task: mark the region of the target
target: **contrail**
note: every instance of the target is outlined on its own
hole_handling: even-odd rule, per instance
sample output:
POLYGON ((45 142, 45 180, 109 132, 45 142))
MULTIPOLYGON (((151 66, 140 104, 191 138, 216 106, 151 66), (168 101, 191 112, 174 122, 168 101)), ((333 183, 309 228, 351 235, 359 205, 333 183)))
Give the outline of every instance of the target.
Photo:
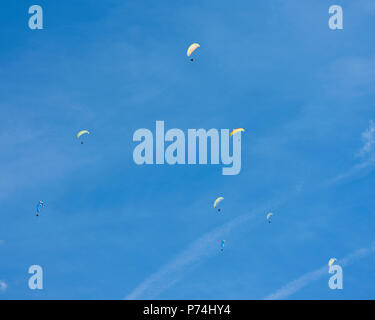
MULTIPOLYGON (((308 273, 307 273, 299 278, 290 282, 265 298, 265 300, 276 300, 283 299, 287 298, 295 293, 312 282, 318 279, 327 274, 328 270, 328 266, 326 265, 316 270, 308 273)), ((344 266, 349 265, 362 258, 366 257, 375 252, 375 243, 371 247, 359 249, 342 259, 337 262, 339 265, 344 266)))
POLYGON ((259 210, 255 210, 250 213, 242 215, 223 225, 205 234, 199 238, 158 271, 151 275, 133 290, 125 299, 138 299, 141 295, 150 297, 150 299, 168 288, 178 281, 182 277, 181 273, 181 269, 190 265, 204 257, 208 257, 217 254, 217 245, 220 237, 229 233, 234 228, 255 217, 255 212, 259 212, 259 210))
MULTIPOLYGON (((194 263, 199 262, 204 257, 209 257, 218 253, 218 244, 220 239, 231 232, 235 228, 256 217, 256 213, 263 212, 264 210, 264 206, 253 209, 250 213, 244 214, 209 232, 200 237, 189 246, 156 272, 152 274, 142 282, 129 294, 125 298, 126 300, 139 299, 141 295, 144 300, 146 296, 151 299, 170 287, 180 280, 183 276, 183 268, 190 266, 194 263)), ((290 196, 287 197, 284 195, 277 200, 271 200, 270 202, 277 206, 282 205, 290 196)), ((298 194, 302 189, 299 187, 293 192, 298 194)))
POLYGON ((375 157, 373 157, 363 162, 362 162, 354 166, 350 169, 344 173, 341 174, 328 181, 329 185, 338 183, 343 181, 344 180, 360 174, 364 174, 364 172, 367 168, 368 172, 370 172, 375 164, 375 157))

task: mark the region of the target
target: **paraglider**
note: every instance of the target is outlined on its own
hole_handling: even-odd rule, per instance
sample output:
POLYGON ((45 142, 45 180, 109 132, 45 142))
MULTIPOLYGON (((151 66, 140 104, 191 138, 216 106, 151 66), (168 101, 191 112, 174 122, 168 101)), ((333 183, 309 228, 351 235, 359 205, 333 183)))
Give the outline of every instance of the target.
POLYGON ((270 217, 274 214, 271 212, 267 214, 266 218, 269 223, 271 223, 270 217))
MULTIPOLYGON (((223 200, 224 200, 224 197, 218 197, 214 202, 213 208, 215 209, 219 203, 223 200)), ((222 209, 218 208, 218 212, 222 211, 220 210, 222 209)))
POLYGON ((221 240, 220 244, 221 250, 222 252, 224 250, 225 240, 221 240))
POLYGON ((238 132, 242 132, 246 131, 242 128, 237 128, 235 129, 230 132, 230 136, 231 136, 238 132))
MULTIPOLYGON (((90 132, 86 130, 82 130, 80 131, 79 131, 76 137, 77 137, 78 140, 82 135, 89 134, 90 134, 90 132)), ((81 144, 83 144, 83 141, 81 141, 81 144)))
MULTIPOLYGON (((187 56, 190 57, 193 52, 198 48, 201 46, 197 43, 194 43, 190 45, 187 51, 187 56)), ((192 57, 190 60, 190 61, 194 61, 192 57)))
POLYGON ((331 267, 333 264, 337 259, 335 258, 331 258, 328 263, 329 268, 331 268, 331 267))
POLYGON ((44 206, 44 202, 43 201, 39 201, 38 205, 37 203, 36 211, 36 213, 37 211, 36 216, 39 216, 39 214, 44 206))

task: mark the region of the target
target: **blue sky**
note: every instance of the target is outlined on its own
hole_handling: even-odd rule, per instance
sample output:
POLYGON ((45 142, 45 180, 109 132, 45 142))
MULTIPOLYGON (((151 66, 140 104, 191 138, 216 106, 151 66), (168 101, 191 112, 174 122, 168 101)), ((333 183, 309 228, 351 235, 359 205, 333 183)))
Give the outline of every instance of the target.
POLYGON ((34 2, 9 0, 2 2, 0 38, 0 141, 2 148, 0 160, 0 299, 124 299, 263 299, 294 280, 327 264, 330 257, 342 259, 360 249, 370 250, 368 254, 344 266, 344 290, 329 290, 327 272, 284 298, 297 299, 370 299, 375 297, 374 210, 375 145, 373 132, 375 87, 375 44, 370 38, 375 26, 375 5, 369 0, 329 2, 308 0, 273 1, 140 1, 38 0, 44 11, 44 30, 28 29, 28 9, 34 2), (222 176, 222 165, 138 166, 133 162, 133 132, 139 128, 154 129, 156 120, 164 120, 166 128, 246 128, 242 138, 242 170, 238 176, 222 176), (28 267, 34 264, 42 265, 44 272, 44 291, 28 290, 28 267), (331 31, 328 27, 328 8, 333 4, 342 5, 344 12, 344 30, 331 31), (186 49, 193 41, 201 44, 192 63, 186 58, 186 49), (218 215, 211 206, 218 195, 224 196, 222 215, 218 215), (74 137, 81 128, 92 132, 83 146, 74 137), (40 199, 46 202, 41 217, 35 218, 35 207, 40 199), (265 213, 274 211, 272 224, 265 223, 265 213), (225 251, 220 253, 220 239, 226 239, 225 251))

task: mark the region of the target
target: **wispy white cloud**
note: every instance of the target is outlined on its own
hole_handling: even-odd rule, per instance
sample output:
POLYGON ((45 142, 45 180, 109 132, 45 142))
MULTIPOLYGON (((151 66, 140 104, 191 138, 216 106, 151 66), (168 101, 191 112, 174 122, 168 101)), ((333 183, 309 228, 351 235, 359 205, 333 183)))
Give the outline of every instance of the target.
MULTIPOLYGON (((365 173, 367 168, 369 171, 375 164, 375 157, 373 153, 375 142, 375 126, 372 120, 370 122, 370 127, 365 130, 362 134, 363 145, 357 155, 363 157, 363 161, 355 165, 347 171, 330 180, 329 183, 341 183, 345 179, 365 173)), ((283 299, 287 298, 312 282, 317 280, 326 274, 328 269, 327 264, 313 271, 306 273, 299 278, 290 282, 265 298, 266 300, 283 299)), ((363 258, 371 254, 375 251, 375 244, 370 247, 357 250, 353 253, 350 254, 338 262, 342 266, 350 264, 361 258, 363 258)))
POLYGON ((195 241, 189 246, 159 270, 147 278, 132 291, 125 299, 151 299, 170 287, 180 279, 183 277, 183 273, 188 266, 197 262, 204 257, 212 256, 218 253, 218 248, 219 240, 225 235, 231 232, 236 227, 241 225, 251 219, 255 217, 255 213, 260 211, 255 209, 253 212, 240 216, 225 224, 205 234, 195 241))
POLYGON ((7 287, 7 286, 6 282, 5 282, 1 280, 0 281, 0 293, 4 293, 6 291, 7 287))
MULTIPOLYGON (((318 279, 327 274, 328 270, 327 263, 325 265, 311 272, 305 274, 299 278, 290 282, 273 293, 263 299, 267 300, 275 300, 284 299, 294 294, 314 281, 318 280, 318 279)), ((351 264, 360 259, 366 257, 375 252, 375 243, 373 245, 367 248, 363 248, 359 249, 342 259, 336 262, 341 266, 345 266, 351 264)))
POLYGON ((356 155, 364 159, 362 162, 358 163, 345 172, 338 175, 329 181, 329 183, 336 183, 345 179, 364 173, 366 169, 370 170, 375 164, 375 156, 374 152, 375 140, 375 125, 373 120, 370 120, 370 126, 362 134, 363 146, 356 155))
POLYGON ((362 135, 362 139, 364 143, 363 147, 360 150, 358 154, 358 156, 364 157, 372 151, 375 143, 375 125, 372 119, 370 122, 370 127, 363 132, 362 135))
MULTIPOLYGON (((184 250, 156 272, 152 274, 138 285, 132 292, 125 297, 126 300, 139 299, 152 299, 179 281, 194 263, 198 263, 203 258, 213 256, 219 253, 219 241, 225 236, 231 233, 234 229, 243 225, 249 221, 254 219, 260 212, 264 213, 264 208, 258 207, 249 213, 241 215, 205 234, 196 240, 184 250)), ((292 189, 292 194, 287 195, 282 195, 276 200, 269 201, 275 207, 280 206, 293 196, 301 191, 302 188, 300 184, 296 188, 292 189)))
POLYGON ((365 169, 372 171, 370 170, 375 164, 375 157, 371 157, 373 158, 368 159, 365 161, 355 165, 347 171, 343 173, 338 175, 329 181, 330 184, 336 183, 346 179, 352 177, 365 173, 365 169))

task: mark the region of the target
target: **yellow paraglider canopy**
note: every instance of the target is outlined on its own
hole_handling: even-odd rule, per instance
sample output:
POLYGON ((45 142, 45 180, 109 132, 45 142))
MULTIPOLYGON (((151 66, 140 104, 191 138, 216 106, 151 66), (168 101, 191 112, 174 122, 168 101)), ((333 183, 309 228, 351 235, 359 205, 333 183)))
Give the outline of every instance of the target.
POLYGON ((224 200, 224 197, 218 197, 214 202, 214 203, 213 207, 216 208, 217 204, 223 200, 224 200))
POLYGON ((242 132, 246 131, 242 128, 237 128, 235 129, 230 132, 230 136, 231 136, 236 133, 238 132, 242 132))
POLYGON ((90 134, 90 132, 86 130, 81 130, 83 131, 79 131, 76 137, 77 137, 77 139, 84 134, 90 134))
POLYGON ((331 258, 328 263, 328 266, 331 267, 333 263, 338 259, 335 258, 331 258))
POLYGON ((190 45, 187 51, 187 55, 189 58, 191 54, 199 47, 201 46, 197 43, 194 43, 190 45))
POLYGON ((270 212, 270 213, 267 214, 266 219, 269 220, 269 218, 274 214, 270 212))

